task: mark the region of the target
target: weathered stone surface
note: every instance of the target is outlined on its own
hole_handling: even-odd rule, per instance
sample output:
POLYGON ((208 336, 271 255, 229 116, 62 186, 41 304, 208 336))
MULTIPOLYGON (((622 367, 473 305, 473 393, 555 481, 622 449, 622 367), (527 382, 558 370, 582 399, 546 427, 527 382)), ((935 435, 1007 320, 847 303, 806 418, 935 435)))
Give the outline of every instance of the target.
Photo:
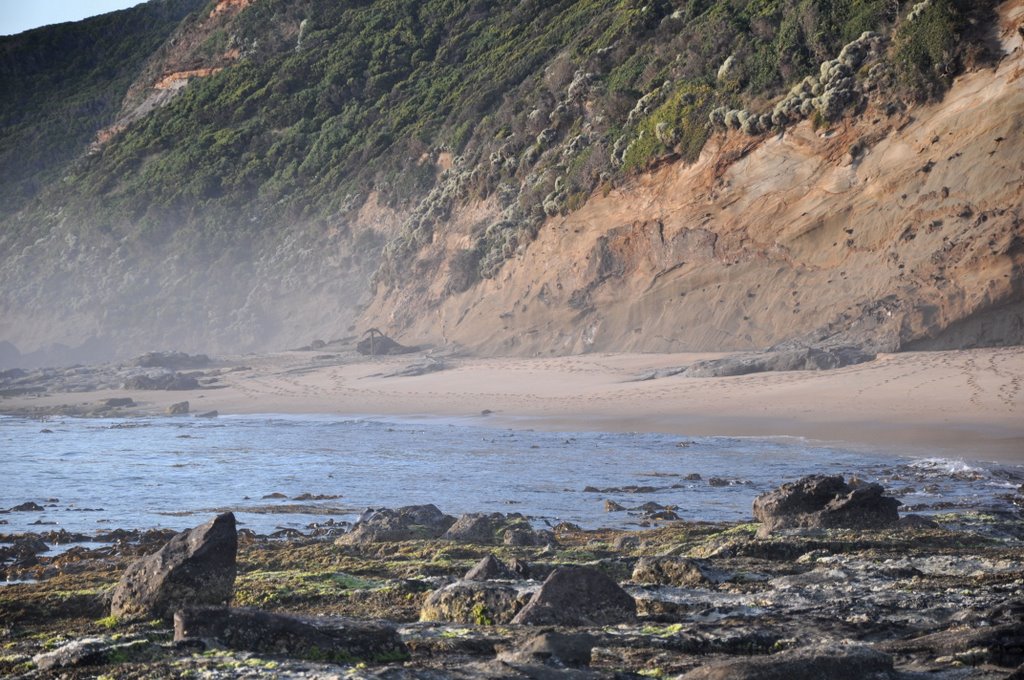
POLYGON ((591 568, 574 566, 558 568, 549 575, 540 589, 512 621, 512 623, 532 625, 601 626, 630 622, 636 618, 636 604, 633 598, 608 576, 591 568))
POLYGON ((139 367, 150 368, 164 368, 178 370, 192 368, 200 368, 206 366, 210 363, 209 357, 203 354, 191 355, 181 352, 149 352, 138 357, 134 360, 134 364, 139 367))
POLYGON ((1019 619, 1016 623, 988 626, 979 629, 959 628, 927 635, 911 639, 886 643, 883 647, 885 651, 897 654, 912 654, 925 652, 938 657, 949 657, 951 661, 972 665, 987 663, 1003 667, 1012 668, 1024 663, 1024 624, 1019 619))
POLYGON ((188 401, 171 404, 167 409, 167 415, 187 415, 191 409, 188 401))
POLYGON ((888 655, 865 646, 835 644, 796 649, 764 657, 748 657, 710 664, 691 671, 682 676, 683 680, 793 680, 797 678, 801 680, 882 680, 895 677, 892 658, 888 655))
POLYGON ((441 588, 431 594, 421 608, 420 621, 434 621, 483 625, 505 624, 511 622, 516 615, 528 602, 532 593, 528 590, 515 587, 511 585, 480 581, 460 581, 441 588))
POLYGON ((444 514, 435 505, 406 506, 395 509, 386 509, 367 511, 348 534, 343 535, 336 540, 336 544, 343 545, 435 538, 442 536, 455 522, 455 518, 444 514))
POLYGON ((32 659, 37 669, 44 671, 109 663, 115 659, 120 662, 144 658, 157 648, 154 644, 145 639, 128 640, 115 640, 109 637, 92 637, 72 641, 52 651, 36 655, 32 659))
POLYGON ((324 617, 303 617, 236 608, 201 607, 179 610, 174 616, 174 640, 179 641, 198 639, 211 639, 230 648, 264 654, 273 654, 319 661, 329 661, 342 663, 398 661, 408 657, 408 651, 394 627, 383 623, 324 617))
POLYGON ((126 380, 123 385, 123 389, 138 390, 159 390, 178 391, 199 389, 200 385, 197 379, 193 376, 177 373, 168 373, 153 377, 145 375, 134 376, 126 380))
POLYGON ((845 482, 841 476, 812 475, 782 486, 755 499, 753 506, 754 515, 762 524, 760 531, 762 535, 778 529, 793 528, 879 528, 894 525, 899 519, 897 509, 900 504, 898 500, 884 496, 884 490, 879 484, 864 484, 853 487, 845 482))
POLYGON ((695 560, 682 557, 643 557, 638 562, 633 570, 631 581, 642 584, 667 585, 682 587, 709 586, 721 581, 714 573, 695 560))
POLYGON ((508 566, 493 554, 489 554, 483 558, 466 573, 463 579, 469 581, 484 581, 498 579, 514 579, 518 576, 508 566))
POLYGON ((468 513, 460 516, 441 538, 448 540, 479 544, 488 544, 495 543, 497 530, 505 518, 499 513, 486 514, 482 513, 468 513))
POLYGON ((569 634, 552 631, 532 637, 519 646, 500 650, 497 656, 499 660, 513 665, 532 664, 542 664, 555 667, 579 667, 590 663, 592 651, 597 642, 595 636, 585 633, 569 634))
POLYGON ((782 349, 758 354, 732 356, 719 359, 700 361, 694 363, 683 372, 684 377, 717 377, 734 376, 773 371, 825 370, 863 363, 874 359, 875 355, 850 347, 825 349, 811 348, 782 349))
POLYGON ((227 604, 232 599, 236 570, 237 535, 235 519, 233 513, 225 513, 204 524, 177 534, 158 552, 140 559, 130 565, 113 591, 110 614, 119 618, 159 618, 170 620, 176 610, 186 606, 227 604))

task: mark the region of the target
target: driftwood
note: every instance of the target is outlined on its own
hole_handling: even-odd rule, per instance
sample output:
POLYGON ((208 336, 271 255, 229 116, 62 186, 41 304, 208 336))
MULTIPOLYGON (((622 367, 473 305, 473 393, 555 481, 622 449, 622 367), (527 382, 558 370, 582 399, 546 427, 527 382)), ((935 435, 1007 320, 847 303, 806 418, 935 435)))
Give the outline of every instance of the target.
POLYGON ((361 354, 370 356, 407 354, 418 351, 419 347, 410 347, 402 345, 392 339, 376 328, 371 328, 363 333, 363 338, 356 344, 356 350, 361 354))

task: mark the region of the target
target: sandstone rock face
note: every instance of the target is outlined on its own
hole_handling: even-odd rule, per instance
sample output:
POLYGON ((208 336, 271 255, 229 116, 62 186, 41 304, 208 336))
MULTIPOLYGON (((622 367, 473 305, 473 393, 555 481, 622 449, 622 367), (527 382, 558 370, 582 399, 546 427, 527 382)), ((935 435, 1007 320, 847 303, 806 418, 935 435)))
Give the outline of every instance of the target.
POLYGON ((351 532, 338 538, 336 544, 344 545, 437 538, 443 535, 455 522, 454 518, 443 513, 435 505, 406 506, 395 509, 385 509, 369 511, 361 518, 351 532))
POLYGON ((557 569, 550 574, 540 589, 512 621, 516 624, 539 625, 590 626, 613 625, 633 621, 636 617, 636 604, 633 598, 608 576, 591 568, 574 566, 557 569))
POLYGON ((892 658, 888 655, 865 646, 853 645, 824 645, 787 651, 765 657, 737 659, 698 668, 682 676, 683 680, 792 680, 796 678, 803 680, 884 680, 895 677, 892 658))
POLYGON ((275 654, 312 660, 348 663, 402 660, 408 657, 408 651, 394 627, 378 622, 356 621, 338 618, 317 618, 286 615, 246 609, 205 607, 183 609, 174 615, 175 641, 199 639, 213 640, 232 649, 265 654, 275 654))
POLYGON ((528 602, 531 594, 528 590, 517 588, 511 585, 477 581, 460 581, 446 586, 432 593, 422 607, 420 617, 421 621, 438 621, 482 625, 506 624, 512 622, 514 617, 528 602))
POLYGON ((113 616, 126 619, 155 618, 170 620, 176 610, 186 606, 227 604, 232 599, 236 570, 237 535, 235 519, 233 513, 224 513, 204 524, 177 534, 158 552, 140 559, 130 565, 113 591, 111 610, 113 616))
POLYGON ((754 515, 762 524, 760 532, 764 534, 778 529, 793 528, 879 528, 894 525, 899 519, 897 509, 901 502, 884 496, 884 490, 879 484, 867 484, 851 487, 839 476, 812 475, 784 485, 755 499, 753 506, 754 515))

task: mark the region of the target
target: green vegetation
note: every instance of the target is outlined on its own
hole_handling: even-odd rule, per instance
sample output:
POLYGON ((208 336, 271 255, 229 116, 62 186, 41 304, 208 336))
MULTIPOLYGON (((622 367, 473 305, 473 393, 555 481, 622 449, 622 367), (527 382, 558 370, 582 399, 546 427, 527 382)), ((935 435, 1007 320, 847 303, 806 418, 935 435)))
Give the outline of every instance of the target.
POLYGON ((205 4, 207 0, 161 0, 77 23, 51 26, 0 39, 0 178, 0 203, 8 213, 23 205, 48 184, 59 180, 61 168, 83 154, 98 129, 114 121, 126 91, 150 57, 187 14, 205 4))
MULTIPOLYGON (((30 243, 34 231, 59 220, 54 204, 86 216, 92 228, 141 247, 172 241, 181 251, 229 252, 255 248, 288 224, 315 230, 344 226, 371 191, 410 216, 383 250, 376 281, 391 285, 417 276, 412 264, 459 203, 491 197, 503 209, 500 219, 479 225, 451 264, 450 293, 459 292, 496 273, 507 259, 531 242, 544 218, 577 209, 596 188, 671 155, 693 162, 711 133, 708 115, 718 107, 742 107, 756 113, 731 125, 757 135, 794 119, 764 114, 774 99, 839 55, 843 47, 869 29, 893 38, 886 54, 910 98, 938 96, 980 41, 966 29, 991 10, 993 1, 933 0, 913 6, 897 0, 350 0, 261 0, 243 11, 225 28, 208 34, 194 53, 200 61, 237 48, 241 59, 215 75, 195 80, 169 104, 134 123, 97 153, 77 159, 97 129, 112 120, 131 79, 182 16, 200 6, 199 0, 168 0, 74 26, 46 29, 1 41, 5 57, 0 66, 0 166, 11 179, 0 187, 4 205, 29 208, 18 227, 30 243), (450 157, 451 169, 440 171, 441 161, 450 157)), ((824 125, 861 98, 857 90, 845 90, 815 114, 824 125)))

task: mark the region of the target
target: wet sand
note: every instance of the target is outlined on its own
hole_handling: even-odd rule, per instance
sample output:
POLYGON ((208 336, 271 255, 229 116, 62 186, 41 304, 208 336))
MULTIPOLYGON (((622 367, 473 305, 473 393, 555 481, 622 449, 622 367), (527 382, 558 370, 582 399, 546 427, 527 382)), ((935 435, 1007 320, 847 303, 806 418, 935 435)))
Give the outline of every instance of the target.
POLYGON ((763 373, 723 378, 688 378, 674 376, 638 381, 637 377, 719 355, 697 354, 598 354, 550 358, 440 357, 443 369, 416 376, 390 377, 391 373, 425 361, 423 355, 369 358, 346 352, 291 352, 234 358, 220 363, 222 369, 243 366, 248 370, 223 371, 215 384, 196 391, 139 391, 107 390, 77 394, 61 393, 5 398, 0 405, 4 412, 90 403, 117 396, 132 396, 144 413, 162 413, 173 402, 189 400, 192 413, 217 410, 221 415, 263 413, 327 413, 364 416, 438 417, 482 425, 577 431, 655 431, 682 435, 795 436, 909 453, 1024 463, 1024 347, 883 355, 868 363, 835 370, 763 373))

